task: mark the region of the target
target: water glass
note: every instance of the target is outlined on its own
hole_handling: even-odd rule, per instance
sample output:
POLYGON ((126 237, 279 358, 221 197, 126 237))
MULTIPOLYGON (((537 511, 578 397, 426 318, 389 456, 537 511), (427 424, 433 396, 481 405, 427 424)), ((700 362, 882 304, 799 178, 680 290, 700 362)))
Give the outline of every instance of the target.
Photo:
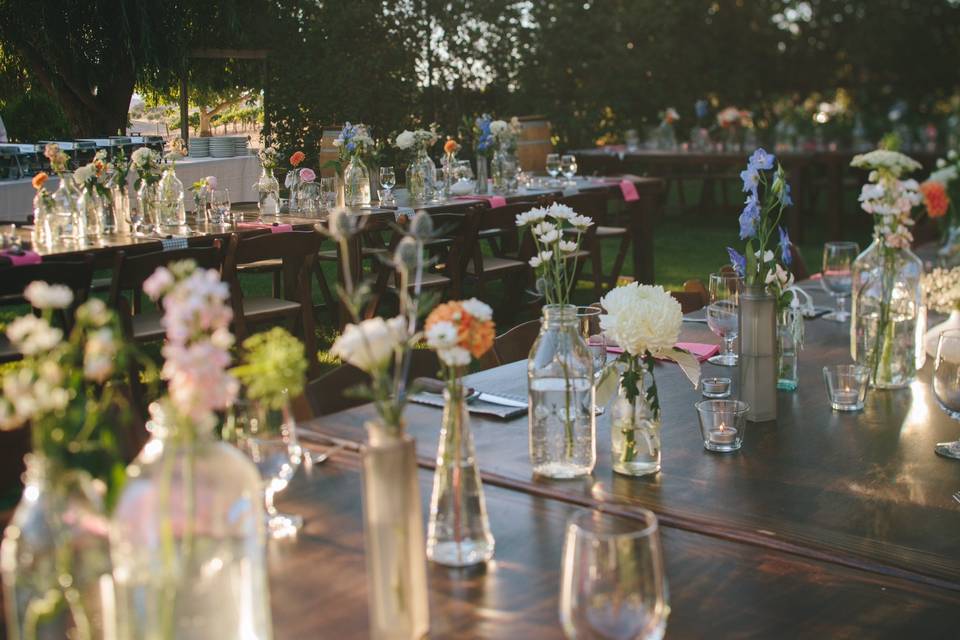
POLYGON ((320 180, 321 211, 326 211, 334 207, 336 202, 336 193, 337 189, 336 178, 332 177, 322 177, 320 180))
POLYGON ((239 448, 251 458, 262 475, 268 534, 274 538, 294 537, 303 524, 302 516, 279 513, 274 504, 275 495, 285 489, 301 463, 303 453, 297 439, 295 424, 288 407, 274 409, 262 403, 250 401, 237 401, 233 409, 234 419, 233 426, 239 448))
POLYGON ((748 403, 739 400, 717 399, 711 399, 695 403, 698 414, 704 448, 710 451, 724 453, 736 451, 741 448, 745 434, 746 418, 749 408, 748 403))
POLYGON ((577 318, 581 334, 589 349, 593 363, 595 380, 598 380, 607 361, 607 342, 600 326, 600 318, 602 311, 599 305, 577 306, 577 318))
POLYGON ((663 637, 670 610, 657 517, 647 509, 635 508, 628 518, 591 510, 576 512, 567 523, 561 565, 560 619, 566 637, 571 639, 658 640, 663 637))
POLYGON ((228 188, 211 190, 208 194, 209 208, 209 222, 213 225, 223 226, 229 224, 231 215, 231 203, 228 188))
MULTIPOLYGON (((945 413, 955 420, 960 421, 960 330, 948 330, 941 334, 939 338, 933 376, 933 390, 938 403, 945 413)), ((951 442, 938 443, 935 448, 936 454, 949 458, 960 459, 960 440, 951 442)))
POLYGON ((570 154, 566 154, 561 157, 560 165, 562 174, 564 175, 568 184, 573 184, 573 178, 577 172, 577 162, 575 156, 570 154))
POLYGON ((385 198, 381 196, 381 204, 389 204, 393 203, 392 189, 396 186, 396 176, 394 167, 390 166, 383 166, 379 168, 379 181, 385 192, 385 198))
POLYGON ((708 359, 710 363, 722 366, 736 366, 738 358, 732 344, 739 334, 739 295, 743 286, 743 278, 734 273, 730 272, 711 273, 709 281, 709 303, 707 309, 707 324, 712 332, 723 339, 722 352, 708 359))
POLYGON ((836 411, 858 411, 863 409, 865 396, 869 380, 869 371, 866 367, 859 365, 835 365, 823 367, 824 379, 831 408, 836 411))
POLYGON ((851 315, 845 309, 845 301, 851 295, 852 287, 852 264, 860 252, 859 246, 853 242, 827 242, 824 246, 821 279, 822 287, 832 296, 836 299, 836 310, 824 316, 825 319, 837 322, 846 322, 851 315))
POLYGON ((545 168, 548 174, 554 183, 557 177, 561 171, 561 164, 560 155, 555 153, 551 153, 546 156, 545 168))
POLYGON ((456 166, 456 180, 461 181, 470 181, 474 180, 474 174, 470 160, 458 160, 456 166))
POLYGON ((17 229, 15 224, 4 224, 0 226, 0 248, 5 249, 16 248, 19 244, 19 238, 17 234, 17 229))

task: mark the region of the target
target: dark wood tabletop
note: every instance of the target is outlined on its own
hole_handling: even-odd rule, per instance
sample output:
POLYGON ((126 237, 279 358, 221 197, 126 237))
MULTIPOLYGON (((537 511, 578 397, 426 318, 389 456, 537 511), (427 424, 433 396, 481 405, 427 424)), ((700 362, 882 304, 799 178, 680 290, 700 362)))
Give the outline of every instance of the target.
MULTIPOLYGON (((701 398, 674 364, 657 364, 656 372, 663 413, 662 448, 663 470, 653 477, 629 478, 611 472, 608 414, 597 418, 598 465, 590 478, 573 481, 554 481, 532 477, 528 456, 527 416, 510 421, 471 416, 479 463, 486 482, 579 505, 599 505, 627 513, 635 504, 654 510, 668 526, 802 556, 960 592, 960 506, 950 496, 960 489, 960 463, 934 455, 934 443, 960 438, 960 424, 943 414, 931 394, 929 361, 911 388, 897 391, 869 391, 863 413, 834 413, 827 402, 821 367, 849 361, 849 325, 819 319, 806 321, 806 345, 800 356, 800 384, 797 392, 780 392, 777 421, 748 425, 743 450, 728 455, 704 451, 693 404, 701 398)), ((418 440, 418 452, 425 467, 434 459, 440 422, 440 410, 412 404, 405 413, 409 430, 418 440)), ((372 414, 366 405, 304 424, 305 437, 313 432, 360 442, 363 422, 372 414)), ((526 395, 526 363, 522 361, 469 376, 468 384, 481 390, 526 395)), ((705 324, 685 322, 681 340, 717 343, 705 324)), ((736 380, 736 369, 703 364, 703 376, 726 375, 736 380)), ((831 304, 816 282, 803 283, 821 306, 831 304)))

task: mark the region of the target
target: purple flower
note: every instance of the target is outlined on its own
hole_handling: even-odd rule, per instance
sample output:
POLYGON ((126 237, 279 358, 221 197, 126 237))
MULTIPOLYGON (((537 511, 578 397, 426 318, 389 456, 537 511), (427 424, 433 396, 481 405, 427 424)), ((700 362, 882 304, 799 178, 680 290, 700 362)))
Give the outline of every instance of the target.
POLYGON ((702 119, 706 117, 708 113, 708 104, 706 100, 701 99, 696 101, 695 106, 695 113, 697 118, 702 119))
POLYGON ((740 172, 740 177, 743 183, 743 192, 747 192, 752 193, 754 197, 756 197, 760 178, 757 168, 751 165, 746 169, 740 172))
POLYGON ((746 204, 739 218, 740 230, 740 239, 745 239, 754 237, 756 233, 756 223, 760 218, 761 212, 758 200, 756 194, 752 194, 746 199, 746 204))
POLYGON ((731 264, 738 275, 745 276, 746 266, 746 258, 742 255, 732 248, 728 247, 727 250, 731 264))
POLYGON ((789 183, 785 182, 783 184, 783 190, 781 198, 784 207, 793 206, 793 201, 791 195, 791 189, 789 183))
POLYGON ((753 152, 748 161, 748 166, 761 170, 769 170, 773 168, 775 156, 767 152, 762 148, 758 148, 753 152))
POLYGON ((778 227, 780 240, 779 242, 779 246, 781 253, 781 258, 784 265, 788 267, 790 266, 792 261, 791 242, 787 231, 783 226, 778 227))

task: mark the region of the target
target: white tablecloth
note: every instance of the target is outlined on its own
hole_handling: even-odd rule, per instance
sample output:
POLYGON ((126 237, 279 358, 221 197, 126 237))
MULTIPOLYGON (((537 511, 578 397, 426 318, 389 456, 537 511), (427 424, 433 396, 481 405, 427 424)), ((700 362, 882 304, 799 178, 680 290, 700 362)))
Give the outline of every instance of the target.
MULTIPOLYGON (((257 202, 257 192, 255 187, 260 171, 259 159, 253 155, 229 158, 186 158, 176 163, 176 173, 187 191, 191 184, 207 176, 216 176, 218 180, 218 188, 228 188, 232 202, 257 202)), ((0 221, 25 221, 32 212, 32 203, 35 192, 29 178, 11 181, 0 181, 0 221)), ((185 194, 185 203, 188 210, 193 208, 192 194, 188 190, 185 194)), ((58 187, 59 180, 53 176, 46 187, 51 192, 58 187)), ((135 176, 131 171, 130 180, 131 188, 135 176)))

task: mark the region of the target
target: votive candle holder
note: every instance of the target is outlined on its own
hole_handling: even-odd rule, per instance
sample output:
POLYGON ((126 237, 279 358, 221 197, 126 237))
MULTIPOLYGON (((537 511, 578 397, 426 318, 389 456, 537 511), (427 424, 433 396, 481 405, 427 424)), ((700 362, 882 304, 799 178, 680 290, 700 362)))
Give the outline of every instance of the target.
POLYGON ((745 433, 746 421, 746 416, 749 410, 749 404, 740 400, 718 399, 711 399, 696 402, 704 448, 713 452, 727 453, 739 450, 742 445, 745 433))
POLYGON ((823 373, 829 402, 833 410, 846 412, 862 410, 869 380, 869 371, 865 366, 847 364, 843 365, 824 366, 823 373))

